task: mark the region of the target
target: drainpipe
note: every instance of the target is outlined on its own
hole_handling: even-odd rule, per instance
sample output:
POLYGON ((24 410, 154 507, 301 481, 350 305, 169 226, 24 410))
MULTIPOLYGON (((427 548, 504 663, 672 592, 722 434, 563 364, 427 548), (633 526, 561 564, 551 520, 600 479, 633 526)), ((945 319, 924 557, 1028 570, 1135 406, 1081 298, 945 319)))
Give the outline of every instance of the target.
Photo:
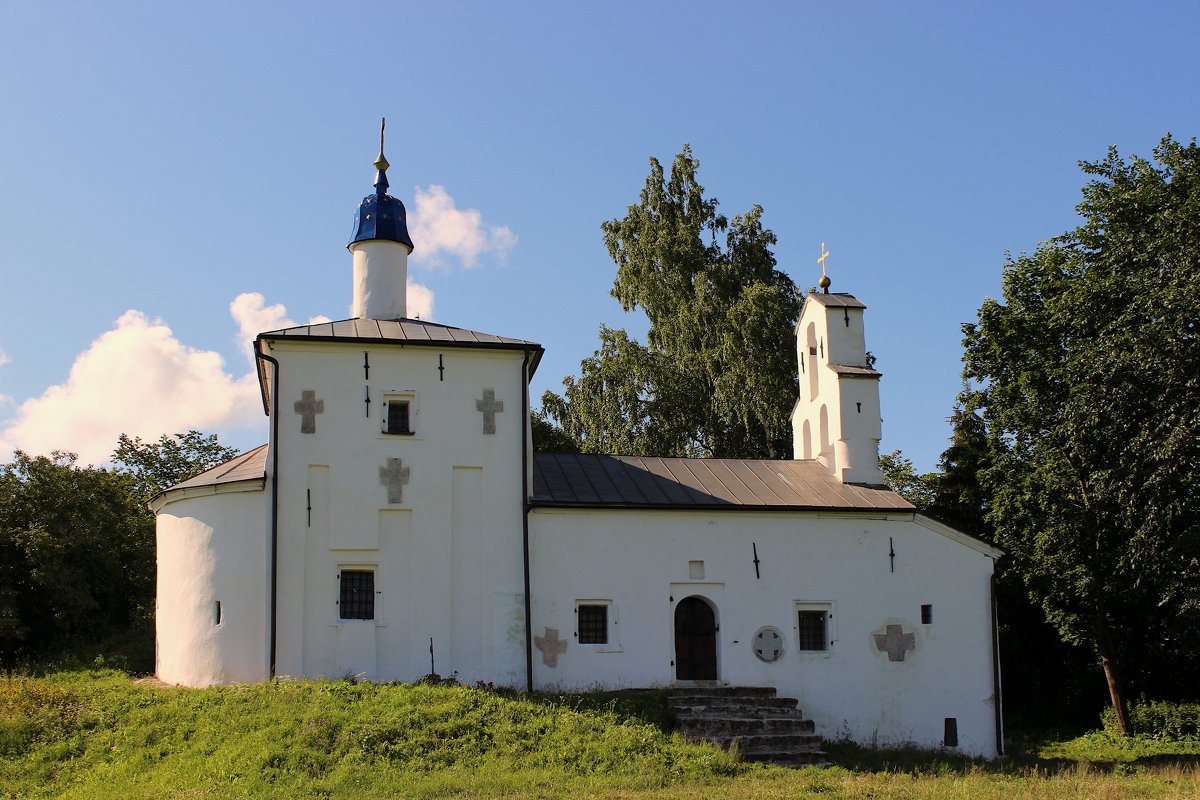
MULTIPOLYGON (((533 665, 531 619, 531 598, 529 528, 530 498, 529 485, 529 435, 522 431, 522 465, 523 543, 524 597, 524 618, 526 634, 525 649, 527 675, 526 692, 533 693, 533 665)), ((523 396, 521 421, 524 429, 528 429, 530 412, 529 403, 528 370, 531 351, 525 350, 522 367, 523 396)))
POLYGON ((271 528, 270 559, 270 609, 269 632, 270 679, 276 678, 277 622, 278 545, 278 505, 279 427, 279 376, 280 366, 278 360, 264 353, 256 346, 255 351, 256 357, 274 365, 272 376, 271 401, 271 425, 270 448, 272 455, 271 494, 271 505, 270 524, 271 528))
POLYGON ((992 633, 992 655, 995 723, 996 749, 998 757, 1004 755, 1002 705, 1002 692, 999 653, 998 628, 998 617, 996 593, 995 562, 993 559, 993 572, 990 577, 990 590, 992 633))

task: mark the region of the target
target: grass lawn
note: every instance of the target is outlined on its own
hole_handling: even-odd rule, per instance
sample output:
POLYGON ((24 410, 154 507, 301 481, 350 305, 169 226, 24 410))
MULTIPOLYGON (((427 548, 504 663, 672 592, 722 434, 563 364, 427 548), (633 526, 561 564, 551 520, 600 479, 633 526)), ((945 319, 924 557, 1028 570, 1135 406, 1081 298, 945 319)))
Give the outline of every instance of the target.
POLYGON ((727 754, 671 735, 662 695, 655 693, 518 697, 462 687, 358 684, 346 681, 302 681, 193 690, 138 684, 119 671, 82 671, 7 682, 0 706, 0 796, 16 798, 342 798, 431 797, 585 798, 1200 798, 1200 742, 1127 741, 1097 733, 1074 740, 1027 745, 1016 757, 991 762, 920 750, 877 751, 844 744, 829 745, 833 767, 791 770, 742 764, 727 754))

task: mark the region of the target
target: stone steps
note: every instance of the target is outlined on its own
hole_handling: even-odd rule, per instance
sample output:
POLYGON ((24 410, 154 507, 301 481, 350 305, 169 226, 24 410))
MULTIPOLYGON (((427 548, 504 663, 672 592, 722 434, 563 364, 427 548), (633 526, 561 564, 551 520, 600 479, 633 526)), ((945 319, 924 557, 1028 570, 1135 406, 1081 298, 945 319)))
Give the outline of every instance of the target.
POLYGON ((691 714, 685 714, 676 716, 676 727, 686 735, 691 732, 701 735, 708 733, 719 735, 736 736, 766 733, 796 733, 811 734, 815 733, 815 724, 810 720, 803 719, 797 720, 795 716, 747 717, 720 717, 716 718, 691 714))
POLYGON ((792 766, 825 763, 825 753, 820 749, 821 737, 815 734, 814 722, 804 718, 794 698, 778 698, 774 689, 769 687, 704 686, 675 689, 668 694, 668 702, 676 717, 676 728, 687 738, 713 741, 725 749, 735 748, 742 759, 792 766))
POLYGON ((797 708, 797 701, 793 698, 750 698, 744 702, 734 698, 725 697, 708 699, 695 697, 684 697, 675 705, 681 709, 693 708, 697 711, 719 711, 732 714, 744 712, 752 714, 763 713, 793 714, 797 708))

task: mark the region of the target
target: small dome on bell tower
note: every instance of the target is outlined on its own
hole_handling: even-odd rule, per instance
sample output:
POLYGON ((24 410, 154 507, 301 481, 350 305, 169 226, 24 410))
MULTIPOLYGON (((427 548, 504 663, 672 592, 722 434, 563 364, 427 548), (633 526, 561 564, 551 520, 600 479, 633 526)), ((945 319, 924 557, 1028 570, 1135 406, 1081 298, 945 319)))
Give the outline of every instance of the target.
POLYGON ((364 198, 356 211, 352 238, 347 247, 352 255, 353 291, 351 313, 354 318, 386 319, 403 319, 407 312, 407 260, 414 248, 407 226, 407 215, 403 203, 387 194, 388 184, 386 173, 389 166, 383 151, 386 118, 381 123, 379 153, 375 161, 375 193, 364 198))
POLYGON ((379 153, 374 164, 376 168, 375 193, 364 197, 355 213, 354 228, 348 248, 359 242, 375 240, 393 241, 406 246, 411 254, 414 246, 407 228, 407 215, 405 207, 401 201, 387 194, 389 184, 386 173, 390 165, 384 155, 384 134, 386 123, 385 118, 381 124, 379 153))

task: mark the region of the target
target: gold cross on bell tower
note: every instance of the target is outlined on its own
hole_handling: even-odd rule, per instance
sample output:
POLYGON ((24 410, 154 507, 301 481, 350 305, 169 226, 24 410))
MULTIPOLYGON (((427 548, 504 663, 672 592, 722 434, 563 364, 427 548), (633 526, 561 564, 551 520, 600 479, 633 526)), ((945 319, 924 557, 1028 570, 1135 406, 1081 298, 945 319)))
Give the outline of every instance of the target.
POLYGON ((819 281, 819 285, 826 294, 828 294, 831 282, 826 273, 826 267, 825 262, 830 254, 826 249, 826 245, 823 241, 821 244, 821 256, 817 259, 817 263, 821 266, 822 272, 822 276, 819 281))

